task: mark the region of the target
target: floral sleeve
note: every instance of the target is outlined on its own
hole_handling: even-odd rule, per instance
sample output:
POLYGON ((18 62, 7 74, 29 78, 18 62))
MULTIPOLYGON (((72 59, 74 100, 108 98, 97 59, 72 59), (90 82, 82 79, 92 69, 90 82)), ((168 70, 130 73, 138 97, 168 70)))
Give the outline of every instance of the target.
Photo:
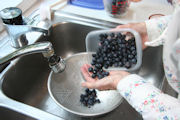
POLYGON ((159 39, 159 36, 163 33, 172 17, 173 16, 162 16, 164 17, 156 18, 149 20, 145 21, 147 30, 148 38, 148 42, 150 43, 145 45, 152 46, 157 46, 162 45, 164 41, 163 40, 163 39, 156 40, 158 37, 159 39))
POLYGON ((142 115, 144 120, 180 120, 180 101, 170 96, 163 93, 158 89, 150 83, 139 76, 134 74, 128 76, 119 82, 117 88, 121 95, 127 100, 129 104, 133 107, 142 115))

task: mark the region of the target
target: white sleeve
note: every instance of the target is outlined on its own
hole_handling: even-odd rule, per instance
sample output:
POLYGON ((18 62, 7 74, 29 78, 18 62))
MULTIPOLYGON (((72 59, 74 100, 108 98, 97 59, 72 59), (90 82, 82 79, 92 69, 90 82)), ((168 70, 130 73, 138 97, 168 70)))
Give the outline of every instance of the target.
POLYGON ((158 89, 150 83, 145 80, 141 77, 135 74, 133 74, 126 77, 119 82, 117 88, 121 95, 127 100, 129 104, 133 107, 142 115, 144 120, 179 120, 180 118, 180 101, 170 96, 163 93, 158 89))
POLYGON ((162 33, 163 33, 172 17, 173 16, 162 16, 164 17, 156 18, 149 20, 145 21, 146 26, 147 30, 148 38, 148 42, 146 43, 150 43, 145 45, 149 46, 155 46, 162 45, 164 41, 162 40, 164 39, 155 40, 158 38, 159 38, 162 33))

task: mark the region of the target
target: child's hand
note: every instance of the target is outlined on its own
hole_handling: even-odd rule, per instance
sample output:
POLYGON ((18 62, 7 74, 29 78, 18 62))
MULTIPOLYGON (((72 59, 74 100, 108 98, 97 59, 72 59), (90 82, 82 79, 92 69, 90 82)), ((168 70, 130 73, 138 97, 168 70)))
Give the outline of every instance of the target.
POLYGON ((109 75, 109 76, 102 78, 104 79, 97 80, 99 79, 94 79, 91 77, 91 73, 88 72, 88 67, 89 69, 90 65, 86 64, 81 67, 81 71, 83 75, 86 80, 86 82, 83 82, 82 85, 84 87, 92 89, 105 90, 110 90, 108 89, 114 90, 116 89, 118 84, 120 80, 129 75, 130 73, 123 71, 111 71, 109 75))
POLYGON ((136 30, 138 32, 139 32, 140 35, 142 40, 142 46, 144 50, 147 46, 144 44, 147 40, 148 42, 148 38, 146 26, 145 22, 140 22, 142 23, 133 23, 121 25, 117 26, 116 29, 126 28, 130 28, 136 30))

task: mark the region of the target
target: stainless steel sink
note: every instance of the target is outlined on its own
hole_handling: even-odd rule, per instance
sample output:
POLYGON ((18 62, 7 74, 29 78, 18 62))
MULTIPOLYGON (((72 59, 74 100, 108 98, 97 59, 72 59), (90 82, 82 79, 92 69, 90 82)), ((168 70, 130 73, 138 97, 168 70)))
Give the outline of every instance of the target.
MULTIPOLYGON (((142 118, 124 99, 120 106, 111 112, 107 114, 97 117, 90 118, 86 118, 72 114, 64 110, 57 105, 50 97, 47 88, 47 84, 48 76, 50 72, 47 61, 43 57, 41 54, 33 54, 35 55, 30 55, 22 57, 11 64, 4 72, 1 78, 2 91, 2 95, 7 96, 9 100, 16 102, 22 106, 22 110, 24 114, 30 115, 23 110, 27 107, 30 110, 35 110, 44 114, 46 114, 43 112, 50 113, 49 119, 52 114, 61 118, 72 120, 84 120, 88 119, 95 120, 115 120, 119 119, 128 120, 141 120, 142 118)), ((92 30, 108 28, 114 26, 111 24, 106 22, 105 21, 103 25, 98 23, 88 22, 86 21, 84 22, 77 19, 66 19, 60 15, 56 14, 51 31, 51 35, 47 38, 44 37, 39 39, 38 41, 47 41, 45 40, 51 41, 53 45, 56 53, 64 58, 71 55, 75 53, 84 52, 85 50, 85 38, 88 32, 92 31, 92 30)), ((161 46, 156 48, 149 48, 145 50, 144 49, 142 65, 141 69, 134 72, 142 76, 147 80, 151 81, 155 86, 160 87, 164 77, 164 74, 162 66, 162 50, 161 46)), ((38 118, 35 115, 34 118, 38 118)))
POLYGON ((1 120, 35 120, 35 119, 25 115, 12 110, 4 107, 0 107, 0 112, 1 120))

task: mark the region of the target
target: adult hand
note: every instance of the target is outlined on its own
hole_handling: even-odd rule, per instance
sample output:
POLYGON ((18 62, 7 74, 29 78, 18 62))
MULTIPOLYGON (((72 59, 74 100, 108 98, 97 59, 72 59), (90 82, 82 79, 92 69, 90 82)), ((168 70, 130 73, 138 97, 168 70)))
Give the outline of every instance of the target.
POLYGON ((144 50, 147 46, 144 44, 147 40, 148 42, 148 38, 146 26, 145 22, 140 22, 142 23, 131 23, 117 26, 116 29, 126 28, 130 28, 135 30, 135 31, 139 32, 140 35, 142 40, 142 46, 144 50))
POLYGON ((120 80, 129 75, 130 73, 123 71, 111 71, 109 75, 109 76, 102 78, 104 79, 97 80, 99 79, 94 79, 90 76, 93 74, 88 72, 88 68, 91 66, 87 64, 85 64, 81 67, 81 71, 83 75, 86 80, 86 81, 82 83, 82 86, 88 88, 92 89, 105 90, 113 90, 117 89, 117 86, 120 80))

